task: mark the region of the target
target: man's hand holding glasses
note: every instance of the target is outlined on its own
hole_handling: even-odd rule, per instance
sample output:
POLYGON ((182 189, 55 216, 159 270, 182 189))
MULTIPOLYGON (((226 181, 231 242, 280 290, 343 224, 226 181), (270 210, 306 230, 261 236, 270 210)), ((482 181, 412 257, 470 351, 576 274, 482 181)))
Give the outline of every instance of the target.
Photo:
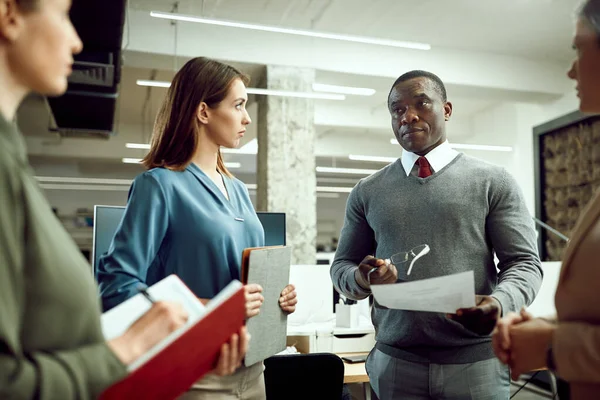
POLYGON ((370 255, 363 259, 356 270, 355 277, 358 284, 365 289, 370 289, 370 284, 385 284, 396 283, 398 276, 397 268, 391 263, 383 259, 376 258, 370 255))
POLYGON ((369 290, 371 284, 389 284, 397 282, 399 275, 397 266, 401 266, 404 279, 410 274, 414 264, 418 259, 429 253, 430 249, 426 243, 412 248, 408 251, 396 253, 388 259, 379 259, 370 255, 364 258, 355 274, 356 281, 362 288, 369 290))

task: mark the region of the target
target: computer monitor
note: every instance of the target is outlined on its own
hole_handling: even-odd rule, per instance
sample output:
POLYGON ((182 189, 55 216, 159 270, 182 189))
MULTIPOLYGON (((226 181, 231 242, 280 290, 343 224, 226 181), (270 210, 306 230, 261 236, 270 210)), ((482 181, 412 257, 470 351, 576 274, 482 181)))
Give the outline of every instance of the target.
POLYGON ((256 212, 265 232, 265 246, 269 246, 286 245, 286 217, 285 213, 277 212, 256 212))
POLYGON ((101 256, 106 253, 121 222, 124 213, 125 207, 121 206, 113 206, 95 205, 94 210, 93 241, 92 252, 93 271, 95 276, 97 271, 98 261, 101 256))

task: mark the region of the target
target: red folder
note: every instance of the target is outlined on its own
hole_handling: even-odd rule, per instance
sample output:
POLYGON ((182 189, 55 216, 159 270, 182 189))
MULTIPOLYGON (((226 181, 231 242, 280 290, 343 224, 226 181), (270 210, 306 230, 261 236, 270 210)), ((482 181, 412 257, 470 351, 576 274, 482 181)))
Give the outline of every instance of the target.
POLYGON ((210 310, 199 320, 177 339, 162 350, 123 379, 104 391, 100 398, 104 400, 128 399, 161 400, 175 399, 188 390, 194 382, 213 369, 216 365, 222 344, 228 341, 232 334, 239 332, 245 321, 245 299, 243 287, 239 287, 233 294, 216 307, 210 310))

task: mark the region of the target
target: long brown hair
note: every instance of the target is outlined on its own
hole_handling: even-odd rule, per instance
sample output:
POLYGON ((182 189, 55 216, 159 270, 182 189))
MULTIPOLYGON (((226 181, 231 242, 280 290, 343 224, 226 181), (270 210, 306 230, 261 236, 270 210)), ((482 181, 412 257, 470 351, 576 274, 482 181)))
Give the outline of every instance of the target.
MULTIPOLYGON (((203 102, 213 109, 225 98, 232 83, 236 79, 240 79, 247 85, 249 81, 248 77, 233 67, 214 60, 202 57, 198 57, 190 60, 178 71, 174 78, 158 113, 154 126, 150 150, 141 163, 148 169, 159 167, 180 171, 186 168, 190 162, 198 144, 198 121, 196 115, 198 106, 203 102)), ((221 173, 233 177, 225 166, 219 149, 217 161, 217 170, 221 173)))

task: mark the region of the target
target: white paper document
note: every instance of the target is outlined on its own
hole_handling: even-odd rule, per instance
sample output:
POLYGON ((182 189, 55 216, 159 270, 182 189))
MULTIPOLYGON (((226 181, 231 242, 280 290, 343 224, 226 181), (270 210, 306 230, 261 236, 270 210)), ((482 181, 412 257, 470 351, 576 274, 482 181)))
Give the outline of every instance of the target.
POLYGON ((473 270, 460 273, 439 277, 415 281, 381 285, 371 285, 371 289, 376 300, 380 305, 393 309, 448 313, 455 313, 458 308, 475 307, 474 276, 473 270))
MULTIPOLYGON (((110 340, 123 334, 129 327, 134 322, 150 309, 151 303, 141 294, 137 294, 108 311, 102 314, 101 319, 103 334, 106 340, 110 340)), ((181 304, 189 315, 188 326, 205 314, 205 307, 183 282, 175 275, 170 275, 147 289, 148 293, 157 301, 171 301, 181 304)))

